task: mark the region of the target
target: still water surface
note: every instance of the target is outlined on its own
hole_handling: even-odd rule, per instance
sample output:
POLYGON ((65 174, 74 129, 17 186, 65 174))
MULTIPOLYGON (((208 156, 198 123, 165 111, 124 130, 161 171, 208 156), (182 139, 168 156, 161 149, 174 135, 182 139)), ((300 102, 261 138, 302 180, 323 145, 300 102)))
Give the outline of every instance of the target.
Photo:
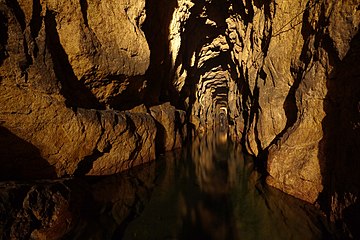
POLYGON ((312 206, 293 198, 270 187, 260 184, 260 175, 254 170, 253 159, 249 156, 244 154, 240 146, 228 141, 223 141, 210 136, 194 139, 192 144, 180 151, 172 152, 160 157, 156 162, 137 168, 126 173, 105 178, 92 184, 92 192, 99 209, 98 213, 80 222, 76 231, 75 239, 199 239, 228 239, 331 239, 326 226, 320 215, 312 206))
POLYGON ((314 209, 310 206, 269 187, 263 187, 260 183, 260 175, 254 169, 252 158, 244 154, 240 146, 224 139, 207 136, 193 140, 192 144, 182 151, 168 154, 157 162, 157 170, 159 174, 149 200, 141 214, 126 226, 123 233, 123 239, 321 239, 328 238, 326 228, 314 209))

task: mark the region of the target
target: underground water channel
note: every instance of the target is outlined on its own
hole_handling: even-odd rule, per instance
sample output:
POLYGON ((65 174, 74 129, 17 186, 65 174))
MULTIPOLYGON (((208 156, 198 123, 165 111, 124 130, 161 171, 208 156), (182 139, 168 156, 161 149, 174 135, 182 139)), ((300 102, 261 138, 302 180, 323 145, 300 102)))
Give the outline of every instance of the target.
POLYGON ((156 240, 169 239, 215 239, 245 239, 332 239, 330 229, 315 207, 292 197, 261 183, 261 176, 254 168, 254 162, 252 157, 244 153, 240 145, 229 140, 223 131, 194 138, 183 149, 163 154, 155 161, 113 176, 76 178, 55 181, 43 181, 32 183, 0 185, 1 205, 6 206, 4 199, 18 192, 22 194, 28 191, 27 196, 23 201, 21 213, 31 207, 31 214, 44 216, 29 226, 46 231, 55 231, 44 224, 44 219, 66 219, 67 224, 56 226, 56 228, 65 228, 60 239, 76 239, 83 240, 152 239, 156 240), (68 200, 65 204, 69 210, 62 210, 61 195, 68 200))
POLYGON ((253 158, 243 152, 241 146, 227 139, 227 134, 217 132, 214 136, 209 134, 194 139, 182 150, 167 153, 152 163, 138 167, 125 173, 87 182, 91 187, 91 193, 98 210, 88 212, 93 212, 91 217, 81 219, 78 225, 70 235, 74 239, 198 239, 331 239, 331 234, 324 220, 314 207, 272 188, 262 184, 260 174, 254 170, 253 158))

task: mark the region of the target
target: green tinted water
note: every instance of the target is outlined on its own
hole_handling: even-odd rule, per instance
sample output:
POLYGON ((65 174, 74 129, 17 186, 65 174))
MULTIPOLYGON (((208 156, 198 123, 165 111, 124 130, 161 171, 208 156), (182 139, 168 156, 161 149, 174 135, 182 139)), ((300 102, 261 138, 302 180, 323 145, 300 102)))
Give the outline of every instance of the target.
POLYGON ((224 139, 218 139, 208 136, 194 140, 192 144, 182 151, 167 154, 157 161, 156 166, 158 175, 148 201, 143 207, 142 211, 119 232, 117 237, 125 239, 260 239, 327 239, 331 238, 320 216, 312 206, 269 187, 263 187, 260 183, 260 175, 254 170, 252 158, 244 154, 240 146, 224 139))

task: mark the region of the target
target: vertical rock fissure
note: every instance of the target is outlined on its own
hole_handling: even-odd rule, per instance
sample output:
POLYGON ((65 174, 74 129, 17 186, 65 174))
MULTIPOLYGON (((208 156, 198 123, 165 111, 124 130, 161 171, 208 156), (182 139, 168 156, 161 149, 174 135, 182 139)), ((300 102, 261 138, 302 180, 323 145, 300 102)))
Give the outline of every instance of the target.
POLYGON ((5 0, 6 4, 11 8, 17 20, 21 27, 22 31, 24 31, 26 27, 25 16, 25 15, 19 4, 17 0, 5 0))
POLYGON ((1 12, 0 13, 0 64, 1 66, 4 60, 5 60, 7 56, 6 47, 8 40, 8 20, 6 16, 1 12))
POLYGON ((80 0, 80 5, 81 11, 85 26, 88 27, 89 27, 87 14, 88 6, 87 0, 80 0))
POLYGON ((30 21, 30 28, 31 36, 34 40, 37 37, 40 31, 42 24, 42 20, 43 20, 41 16, 42 7, 40 3, 40 0, 33 0, 33 6, 32 17, 30 21))
POLYGON ((48 50, 53 60, 54 66, 54 70, 56 77, 60 82, 62 86, 61 92, 66 99, 65 104, 70 108, 74 108, 75 112, 77 108, 96 109, 105 109, 87 87, 85 87, 76 77, 71 65, 67 54, 61 44, 60 40, 59 35, 56 28, 56 13, 49 10, 46 11, 45 20, 46 44, 48 50))
POLYGON ((150 0, 145 3, 146 16, 147 15, 142 27, 150 49, 150 65, 146 72, 147 82, 147 93, 145 99, 149 106, 170 100, 174 105, 176 104, 174 92, 171 88, 170 80, 171 56, 169 52, 169 31, 172 14, 177 5, 177 0, 168 1, 150 0), (154 34, 155 31, 158 34, 154 34))

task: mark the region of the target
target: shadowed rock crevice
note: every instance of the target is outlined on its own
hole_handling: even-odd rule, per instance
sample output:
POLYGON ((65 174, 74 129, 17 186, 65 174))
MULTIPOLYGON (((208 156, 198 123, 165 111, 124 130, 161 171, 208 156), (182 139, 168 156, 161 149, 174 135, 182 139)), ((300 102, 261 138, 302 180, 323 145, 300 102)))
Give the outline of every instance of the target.
POLYGON ((8 20, 6 16, 0 10, 0 65, 1 65, 7 56, 6 47, 8 39, 8 20))
POLYGON ((166 135, 166 130, 162 124, 159 121, 155 120, 155 122, 157 130, 155 140, 156 147, 155 148, 157 153, 164 153, 165 151, 166 140, 165 133, 166 135))
POLYGON ((93 167, 93 163, 99 158, 103 156, 104 154, 109 153, 112 147, 111 144, 107 144, 109 145, 101 152, 99 150, 95 149, 93 153, 91 155, 87 156, 82 160, 79 162, 77 167, 73 175, 76 176, 83 176, 90 172, 90 171, 93 167))
POLYGON ((168 1, 164 0, 148 0, 145 5, 146 13, 146 18, 142 28, 146 37, 150 50, 150 65, 145 75, 147 77, 148 83, 145 99, 148 106, 156 105, 161 102, 165 102, 170 100, 174 103, 175 96, 172 96, 170 72, 171 66, 171 55, 169 51, 169 32, 170 24, 174 10, 177 6, 177 1, 175 0, 168 1), (158 34, 154 34, 155 31, 158 34))
POLYGON ((87 0, 80 0, 80 4, 82 15, 84 22, 85 26, 88 27, 89 27, 87 14, 88 6, 87 0))
POLYGON ((1 164, 0 173, 0 181, 7 180, 19 180, 48 178, 52 178, 56 176, 55 168, 49 164, 46 160, 41 157, 39 149, 34 146, 30 143, 20 138, 8 130, 7 128, 0 126, 0 166, 1 164))
MULTIPOLYGON (((40 0, 33 0, 33 8, 32 17, 30 21, 30 29, 32 38, 35 39, 37 36, 38 38, 39 32, 40 30, 42 25, 43 19, 41 16, 42 7, 40 3, 40 0)), ((36 58, 36 55, 35 56, 36 58)))
MULTIPOLYGON (((351 42, 350 47, 346 55, 334 68, 327 83, 328 91, 324 104, 324 109, 327 114, 322 123, 324 135, 318 146, 322 150, 319 155, 321 166, 321 173, 323 177, 323 184, 325 187, 319 199, 319 202, 322 208, 328 215, 332 221, 336 221, 340 228, 348 230, 353 234, 354 240, 360 237, 359 229, 356 226, 359 221, 359 198, 360 188, 359 184, 360 180, 359 174, 351 174, 349 173, 360 172, 360 167, 359 162, 360 156, 359 152, 360 144, 359 136, 360 132, 360 86, 359 88, 360 75, 357 69, 357 65, 360 60, 360 33, 357 33, 351 42), (343 225, 342 219, 345 219, 347 226, 343 225)), ((335 52, 331 50, 330 54, 335 52)))
POLYGON ((43 18, 41 15, 42 7, 40 1, 41 0, 33 0, 33 5, 32 17, 30 21, 30 29, 32 40, 33 47, 32 52, 34 58, 37 58, 39 49, 36 43, 36 39, 38 36, 42 26, 43 22, 43 18))
POLYGON ((59 36, 56 27, 56 13, 47 10, 45 18, 46 38, 46 43, 47 47, 50 52, 54 65, 54 69, 56 77, 60 81, 62 88, 61 92, 66 99, 65 103, 67 107, 74 108, 85 108, 89 109, 91 108, 100 109, 104 108, 99 102, 89 89, 88 89, 79 81, 75 75, 70 63, 69 64, 68 56, 62 46, 60 42, 59 36))
POLYGON ((26 27, 25 16, 23 10, 21 9, 19 4, 17 0, 5 0, 6 4, 12 9, 13 13, 15 16, 17 20, 21 27, 22 31, 24 31, 26 27))

